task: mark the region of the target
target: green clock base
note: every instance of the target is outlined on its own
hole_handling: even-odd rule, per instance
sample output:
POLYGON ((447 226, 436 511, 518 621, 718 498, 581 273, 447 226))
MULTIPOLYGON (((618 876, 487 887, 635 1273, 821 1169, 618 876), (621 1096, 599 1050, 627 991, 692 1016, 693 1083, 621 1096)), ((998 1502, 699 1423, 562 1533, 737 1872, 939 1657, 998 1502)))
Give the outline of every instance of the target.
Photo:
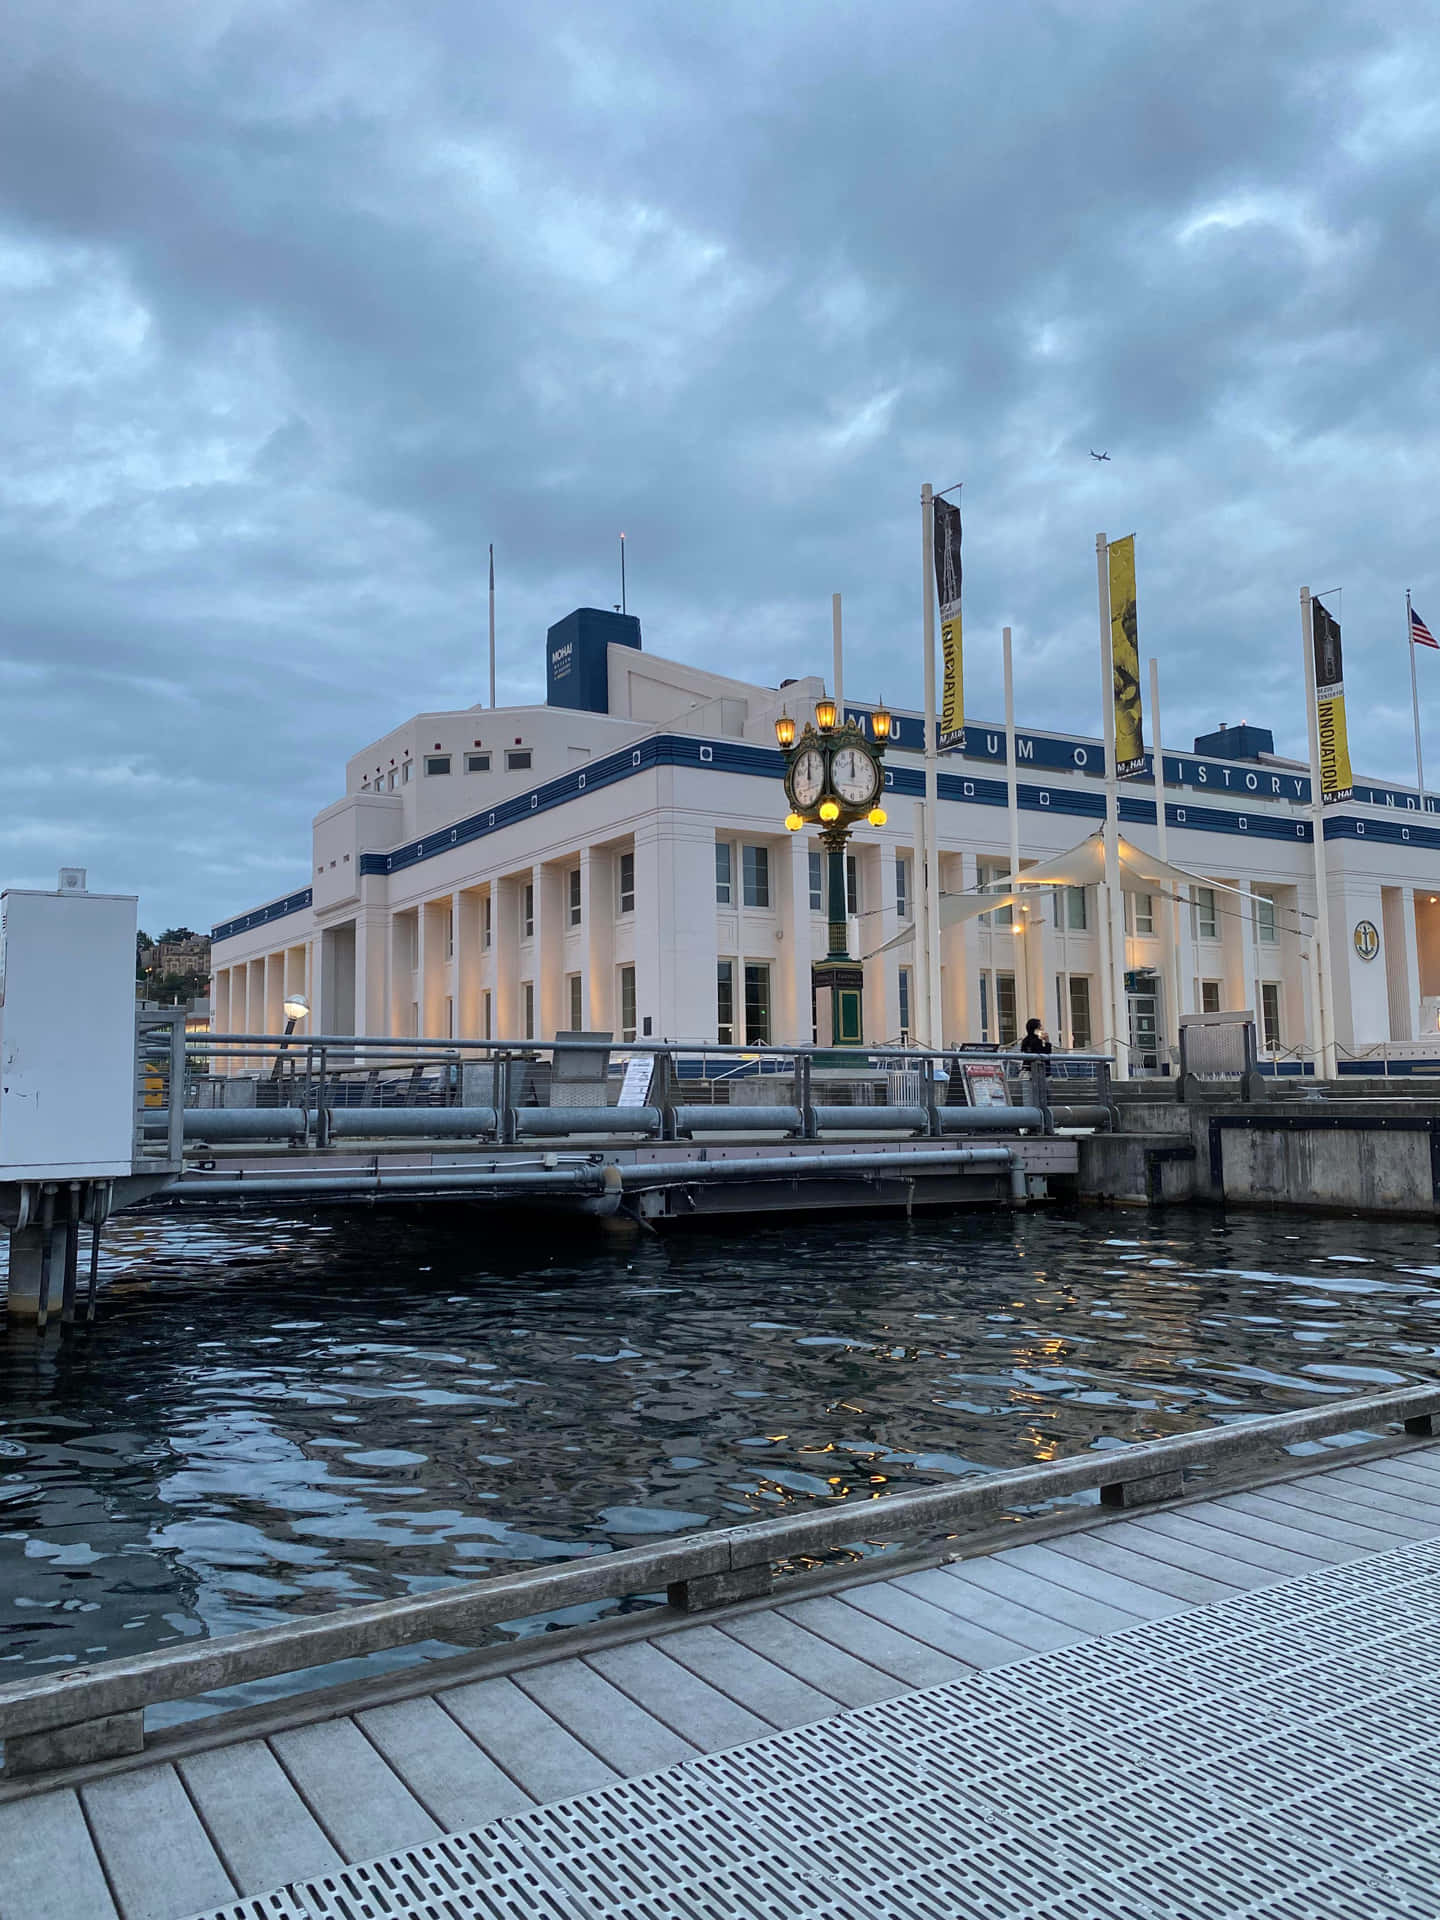
POLYGON ((812 970, 812 979, 816 997, 817 1033, 822 1043, 838 1047, 859 1047, 863 1045, 863 969, 847 960, 843 963, 823 962, 815 964, 812 970))

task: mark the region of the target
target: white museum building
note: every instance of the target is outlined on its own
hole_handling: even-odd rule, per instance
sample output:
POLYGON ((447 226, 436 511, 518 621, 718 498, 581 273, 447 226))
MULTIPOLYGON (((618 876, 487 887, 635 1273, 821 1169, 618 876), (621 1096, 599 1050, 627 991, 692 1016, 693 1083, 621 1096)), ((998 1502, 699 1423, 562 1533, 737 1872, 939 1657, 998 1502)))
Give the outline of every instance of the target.
MULTIPOLYGON (((312 871, 303 886, 213 928, 215 1031, 278 1034, 287 993, 308 995, 310 1034, 538 1039, 576 1028, 685 1044, 805 1044, 816 1037, 812 966, 827 950, 819 836, 788 832, 776 717, 808 719, 824 685, 814 677, 765 688, 645 653, 635 617, 581 608, 549 630, 546 705, 419 713, 348 761, 343 795, 314 818, 312 871)), ((1195 879, 1167 894, 1124 891, 1126 1014, 1135 1067, 1153 1067, 1178 1013, 1254 1009, 1262 1047, 1282 1061, 1306 1061, 1316 1049, 1310 950, 1317 896, 1308 768, 1275 756, 1266 730, 1238 725, 1163 754, 1169 862, 1195 879)), ((1352 799, 1326 811, 1324 838, 1333 972, 1332 1017, 1340 1058, 1433 1055, 1440 1004, 1440 819, 1414 788, 1357 781, 1352 799)), ((940 937, 941 1043, 1013 1043, 1029 1014, 1043 1019, 1057 1046, 1106 1046, 1102 888, 1066 884, 946 927, 940 937)), ((858 827, 848 857, 849 954, 863 964, 863 1039, 870 1046, 915 1037, 916 946, 901 939, 917 914, 916 810, 923 793, 923 720, 900 712, 885 759, 887 825, 858 827)), ((942 757, 937 810, 941 900, 1000 885, 1011 874, 1005 731, 971 721, 963 748, 942 757)), ((1096 738, 1016 731, 1020 866, 1052 865, 1102 826, 1104 749, 1096 738)), ((1120 787, 1121 831, 1138 849, 1156 850, 1154 784, 1146 778, 1120 787)), ((866 725, 872 706, 846 698, 843 713, 866 725)))

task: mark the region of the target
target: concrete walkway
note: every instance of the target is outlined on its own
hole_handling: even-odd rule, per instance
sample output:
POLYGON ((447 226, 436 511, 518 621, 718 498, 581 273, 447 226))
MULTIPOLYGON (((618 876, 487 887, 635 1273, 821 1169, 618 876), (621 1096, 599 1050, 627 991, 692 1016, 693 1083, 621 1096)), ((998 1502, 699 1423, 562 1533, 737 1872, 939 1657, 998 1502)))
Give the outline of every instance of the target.
MULTIPOLYGON (((1427 1728, 1440 1517, 1440 1447, 1426 1446, 1224 1496, 1115 1520, 979 1557, 719 1613, 711 1625, 643 1614, 582 1651, 568 1634, 508 1673, 451 1685, 349 1710, 296 1697, 292 1723, 242 1738, 199 1730, 169 1758, 112 1765, 78 1787, 53 1788, 0 1804, 0 1920, 173 1920, 211 1910, 245 1917, 431 1914, 691 1915, 1044 1913, 1060 1920, 1143 1915, 1434 1916, 1440 1905, 1324 1905, 1335 1853, 1330 1814, 1316 1815, 1315 1870, 1292 1901, 1309 1836, 1272 1861, 1247 1907, 1202 1888, 1180 1906, 1116 1883, 1194 1840, 1170 1801, 1234 1808, 1235 1858, 1250 1862, 1275 1842, 1278 1797, 1335 1792, 1373 1755, 1362 1730, 1410 1698, 1406 1728, 1380 1733, 1392 1760, 1427 1728), (419 1847, 421 1864, 392 1868, 416 1893, 385 1892, 361 1863, 419 1847), (1005 1849, 1035 1865, 1032 1908, 997 1873, 1005 1849), (977 1880, 955 1880, 983 1831, 999 1851, 977 1880), (1296 1719, 1340 1741, 1320 1774, 1296 1719), (1231 1787, 1210 1749, 1206 1724, 1237 1762, 1231 1787), (421 1895, 431 1875, 456 1889, 450 1908, 421 1895), (1054 1821, 1028 1852, 1016 1838, 1054 1821), (444 1835, 487 1829, 461 1846, 444 1835)), ((1382 1885, 1345 1843, 1346 1894, 1382 1885)), ((1405 1765, 1396 1759, 1383 1784, 1408 1807, 1405 1765)))

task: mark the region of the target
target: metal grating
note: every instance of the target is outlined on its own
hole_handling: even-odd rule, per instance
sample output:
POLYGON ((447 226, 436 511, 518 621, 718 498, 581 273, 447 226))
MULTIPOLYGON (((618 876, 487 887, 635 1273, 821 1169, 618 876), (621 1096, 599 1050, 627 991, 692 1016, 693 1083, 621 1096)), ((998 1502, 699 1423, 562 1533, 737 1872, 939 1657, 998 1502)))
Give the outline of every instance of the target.
POLYGON ((803 1913, 810 1920, 1246 1920, 1433 1920, 1440 1911, 1440 1811, 1433 1791, 1440 1757, 1440 1542, 1405 1547, 815 1723, 206 1914, 195 1920, 749 1920, 803 1913))

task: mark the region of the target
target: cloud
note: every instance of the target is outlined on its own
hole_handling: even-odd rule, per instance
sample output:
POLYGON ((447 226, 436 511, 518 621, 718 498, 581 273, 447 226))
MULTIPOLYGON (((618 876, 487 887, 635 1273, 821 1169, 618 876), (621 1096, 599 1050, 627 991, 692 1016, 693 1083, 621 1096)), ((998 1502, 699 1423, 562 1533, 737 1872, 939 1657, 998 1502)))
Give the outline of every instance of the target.
POLYGON ((1342 583, 1356 764, 1384 775, 1408 770, 1401 596, 1440 608, 1434 319, 1440 212, 1440 28, 1394 2, 1153 9, 1125 0, 1035 0, 1019 7, 725 2, 703 9, 567 0, 530 14, 445 0, 167 0, 138 11, 115 0, 15 0, 0 91, 0 382, 0 712, 12 780, 4 836, 11 884, 45 884, 78 847, 104 886, 139 890, 146 919, 202 924, 306 875, 309 815, 336 795, 346 756, 414 710, 480 694, 487 543, 499 556, 502 689, 518 700, 540 692, 543 629, 576 603, 609 603, 620 526, 648 647, 769 680, 827 668, 830 592, 844 591, 852 687, 918 698, 918 486, 965 479, 968 693, 978 713, 997 711, 1000 624, 1016 629, 1018 709, 1033 725, 1098 725, 1093 533, 1138 532, 1142 646, 1162 661, 1168 740, 1246 717, 1300 747, 1297 588, 1342 583))

